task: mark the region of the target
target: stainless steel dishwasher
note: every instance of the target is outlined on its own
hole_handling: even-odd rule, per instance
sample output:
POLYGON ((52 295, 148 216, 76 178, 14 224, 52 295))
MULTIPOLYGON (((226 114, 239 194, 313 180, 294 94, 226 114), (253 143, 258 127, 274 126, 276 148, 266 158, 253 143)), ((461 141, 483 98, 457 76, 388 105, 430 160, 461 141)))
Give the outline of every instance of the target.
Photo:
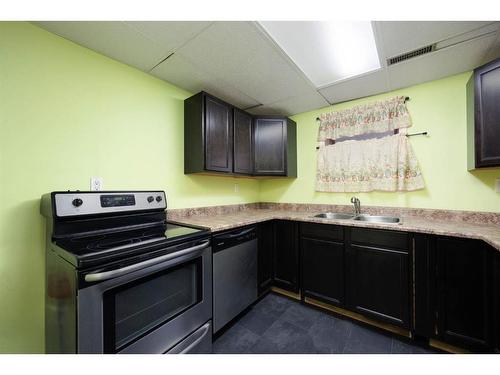
POLYGON ((256 227, 252 226, 238 229, 213 236, 212 246, 213 252, 213 319, 214 333, 218 331, 257 299, 257 242, 256 227))

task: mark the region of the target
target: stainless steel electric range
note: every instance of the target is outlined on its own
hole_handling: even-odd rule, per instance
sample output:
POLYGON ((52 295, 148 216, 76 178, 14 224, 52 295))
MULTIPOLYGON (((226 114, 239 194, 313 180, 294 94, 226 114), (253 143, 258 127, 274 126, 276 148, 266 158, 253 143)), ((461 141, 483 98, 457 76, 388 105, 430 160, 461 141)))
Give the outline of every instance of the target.
POLYGON ((166 220, 166 199, 164 191, 122 191, 90 192, 69 191, 48 193, 42 197, 41 212, 47 220, 46 271, 46 352, 51 353, 210 353, 212 344, 212 261, 209 230, 177 224, 166 220))

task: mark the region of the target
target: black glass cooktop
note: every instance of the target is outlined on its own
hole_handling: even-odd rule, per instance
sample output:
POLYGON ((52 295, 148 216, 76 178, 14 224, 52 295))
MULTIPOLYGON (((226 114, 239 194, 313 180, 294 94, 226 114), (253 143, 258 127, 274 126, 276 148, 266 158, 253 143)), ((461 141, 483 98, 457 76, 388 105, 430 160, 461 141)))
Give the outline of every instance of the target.
POLYGON ((207 230, 189 227, 171 223, 165 225, 161 225, 150 228, 142 229, 129 230, 121 232, 84 236, 57 240, 56 244, 61 248, 77 257, 92 257, 114 253, 126 252, 131 249, 145 247, 149 247, 156 244, 167 246, 172 243, 178 242, 177 240, 185 239, 187 241, 192 237, 197 237, 197 235, 208 232, 207 230))

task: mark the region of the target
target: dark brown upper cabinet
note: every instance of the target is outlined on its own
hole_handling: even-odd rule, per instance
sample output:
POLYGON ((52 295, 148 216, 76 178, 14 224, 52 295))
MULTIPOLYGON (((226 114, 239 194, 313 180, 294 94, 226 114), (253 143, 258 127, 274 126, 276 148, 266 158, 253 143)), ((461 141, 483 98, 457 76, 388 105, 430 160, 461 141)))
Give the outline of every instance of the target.
POLYGON ((487 64, 475 69, 474 72, 467 85, 467 107, 468 139, 468 169, 471 170, 476 168, 493 167, 500 167, 500 161, 500 58, 487 64))
POLYGON ((253 120, 251 115, 239 109, 235 108, 234 111, 234 166, 234 173, 238 173, 250 175, 253 173, 253 139, 252 124, 253 120))
POLYGON ((297 177, 296 164, 296 123, 287 118, 281 117, 256 117, 254 120, 254 175, 280 176, 297 177))
POLYGON ((184 153, 185 165, 185 173, 210 172, 232 172, 233 166, 233 109, 231 105, 222 101, 203 92, 184 100, 185 121, 184 153))
POLYGON ((184 174, 208 173, 256 176, 273 176, 296 177, 296 124, 288 118, 278 117, 255 118, 250 114, 204 92, 200 92, 184 101, 184 174))

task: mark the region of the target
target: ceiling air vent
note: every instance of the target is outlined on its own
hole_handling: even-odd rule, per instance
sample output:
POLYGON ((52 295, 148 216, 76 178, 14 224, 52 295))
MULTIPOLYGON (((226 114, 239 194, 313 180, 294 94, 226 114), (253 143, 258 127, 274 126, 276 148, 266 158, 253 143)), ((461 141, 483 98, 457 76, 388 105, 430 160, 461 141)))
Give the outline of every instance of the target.
POLYGON ((425 54, 432 52, 436 49, 436 43, 429 45, 406 53, 393 57, 387 59, 387 64, 388 66, 393 65, 412 58, 425 54))

